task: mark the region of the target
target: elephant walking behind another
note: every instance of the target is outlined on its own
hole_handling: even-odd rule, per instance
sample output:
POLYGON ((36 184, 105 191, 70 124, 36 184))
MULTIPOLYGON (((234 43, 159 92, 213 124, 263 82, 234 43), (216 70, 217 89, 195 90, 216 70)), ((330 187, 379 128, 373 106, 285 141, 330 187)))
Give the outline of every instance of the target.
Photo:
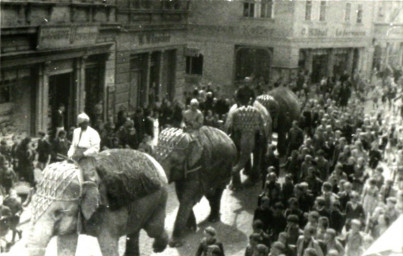
POLYGON ((115 149, 101 152, 93 158, 86 158, 78 164, 65 161, 52 164, 46 167, 43 172, 43 178, 37 186, 37 190, 32 202, 33 213, 31 231, 28 240, 27 247, 29 255, 44 255, 49 241, 53 236, 57 236, 58 255, 75 255, 78 235, 80 233, 97 237, 103 256, 118 256, 118 241, 121 236, 127 235, 125 255, 139 255, 139 233, 141 229, 145 230, 149 236, 155 239, 153 246, 155 252, 160 252, 164 250, 168 242, 168 236, 165 230, 165 211, 167 199, 167 179, 163 170, 157 161, 150 156, 141 152, 127 149, 115 149))
POLYGON ((209 220, 213 222, 219 220, 220 216, 220 202, 223 191, 230 180, 232 167, 236 161, 236 149, 234 144, 230 138, 223 132, 219 129, 207 126, 203 126, 197 131, 189 132, 185 132, 181 129, 173 128, 164 129, 160 134, 158 144, 155 150, 154 155, 163 167, 167 175, 169 182, 175 182, 176 192, 180 204, 175 223, 170 246, 180 246, 185 232, 187 230, 196 231, 196 219, 193 211, 193 207, 204 195, 208 199, 211 209, 209 220))

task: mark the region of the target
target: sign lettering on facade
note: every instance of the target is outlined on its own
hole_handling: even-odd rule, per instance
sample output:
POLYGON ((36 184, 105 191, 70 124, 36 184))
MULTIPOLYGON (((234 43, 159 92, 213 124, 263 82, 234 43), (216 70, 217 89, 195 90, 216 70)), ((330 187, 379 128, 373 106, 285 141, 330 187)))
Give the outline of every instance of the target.
POLYGON ((362 37, 366 35, 366 32, 364 31, 358 31, 342 29, 337 29, 335 35, 337 37, 362 37))
POLYGON ((50 49, 67 47, 87 45, 95 44, 98 34, 98 26, 77 26, 61 27, 41 26, 40 29, 38 41, 38 49, 50 49))
POLYGON ((149 33, 145 33, 139 34, 138 38, 139 42, 140 45, 147 44, 152 44, 165 43, 170 42, 171 38, 171 37, 170 33, 164 32, 153 32, 149 33))

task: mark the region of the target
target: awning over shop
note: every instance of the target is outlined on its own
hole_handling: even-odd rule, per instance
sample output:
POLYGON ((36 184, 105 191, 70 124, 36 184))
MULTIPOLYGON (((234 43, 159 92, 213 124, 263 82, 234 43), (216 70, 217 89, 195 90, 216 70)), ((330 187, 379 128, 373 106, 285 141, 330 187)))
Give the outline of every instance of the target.
POLYGON ((381 255, 396 256, 403 256, 403 214, 401 214, 399 218, 375 241, 368 249, 364 254, 364 256, 377 256, 381 255))

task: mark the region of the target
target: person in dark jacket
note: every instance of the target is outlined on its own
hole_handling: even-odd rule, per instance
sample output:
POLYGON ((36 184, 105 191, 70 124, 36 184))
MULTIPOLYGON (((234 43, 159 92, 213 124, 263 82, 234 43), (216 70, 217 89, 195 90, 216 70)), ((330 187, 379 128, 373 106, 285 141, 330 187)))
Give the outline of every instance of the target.
POLYGON ((289 156, 293 150, 298 150, 299 148, 303 143, 304 139, 304 135, 303 131, 298 125, 298 121, 293 121, 292 126, 289 131, 288 136, 288 140, 287 155, 289 156))
POLYGON ((18 147, 17 152, 18 168, 16 169, 16 173, 33 187, 34 185, 35 187, 34 171, 34 167, 33 163, 34 159, 35 156, 30 144, 31 144, 31 138, 28 137, 23 139, 18 147))
POLYGON ((270 199, 267 197, 263 197, 260 204, 257 208, 254 213, 253 222, 254 222, 257 220, 261 221, 263 226, 263 230, 267 230, 269 228, 270 222, 271 217, 272 219, 272 214, 273 214, 270 207, 270 199))
MULTIPOLYGON (((38 163, 38 168, 42 170, 44 169, 47 164, 49 164, 51 156, 52 151, 51 144, 48 139, 48 137, 46 133, 44 132, 39 132, 39 136, 38 145, 36 150, 38 157, 37 159, 38 163)), ((59 131, 59 135, 61 131, 59 131)))
POLYGON ((59 134, 58 138, 53 142, 52 151, 52 161, 54 162, 59 161, 63 161, 67 155, 69 149, 71 144, 71 142, 67 140, 65 131, 61 131, 59 134))
POLYGON ((204 235, 205 235, 200 244, 197 250, 195 255, 198 256, 208 256, 212 255, 225 256, 224 252, 223 243, 219 242, 216 236, 216 230, 212 227, 207 227, 204 231, 204 235), (217 246, 219 251, 218 253, 217 251, 217 246))

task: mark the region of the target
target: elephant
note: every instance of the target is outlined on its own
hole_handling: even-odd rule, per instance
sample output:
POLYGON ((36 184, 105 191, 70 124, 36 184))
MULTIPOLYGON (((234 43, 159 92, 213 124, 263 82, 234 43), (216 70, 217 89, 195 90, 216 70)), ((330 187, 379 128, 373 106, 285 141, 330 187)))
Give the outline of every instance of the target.
POLYGON ((248 174, 250 179, 249 181, 252 185, 257 182, 264 167, 264 159, 267 149, 267 147, 271 141, 271 134, 272 120, 269 113, 264 106, 255 100, 252 105, 246 104, 236 104, 232 106, 228 114, 225 126, 227 132, 233 140, 237 148, 238 156, 238 162, 233 168, 232 188, 236 190, 241 188, 240 171, 245 167, 245 174, 248 174), (253 164, 251 172, 249 170, 251 154, 253 154, 253 164))
POLYGON ((185 235, 186 231, 197 231, 196 220, 193 210, 193 206, 204 196, 208 199, 211 209, 208 219, 212 223, 220 220, 220 202, 223 191, 230 180, 232 167, 236 160, 236 149, 234 144, 227 134, 217 128, 206 126, 202 126, 199 130, 187 131, 177 128, 167 128, 161 131, 157 145, 154 150, 153 155, 157 161, 161 164, 166 173, 169 182, 175 182, 175 187, 177 196, 179 203, 179 207, 174 226, 172 237, 169 243, 170 247, 180 247, 183 243, 183 239, 185 235))
POLYGON ((301 110, 301 106, 299 101, 296 95, 289 89, 285 87, 278 87, 271 90, 266 94, 260 95, 256 97, 256 101, 260 102, 269 111, 270 115, 273 120, 273 125, 272 130, 278 134, 277 148, 279 152, 280 156, 284 156, 287 148, 286 144, 286 140, 287 134, 292 125, 293 120, 299 120, 301 110))
POLYGON ((93 157, 80 160, 80 164, 70 161, 52 163, 43 170, 43 179, 38 183, 36 192, 33 196, 31 226, 26 245, 28 255, 35 256, 44 255, 49 241, 53 236, 57 236, 58 255, 75 255, 77 240, 80 233, 97 237, 103 256, 118 256, 118 241, 121 236, 127 235, 125 255, 139 255, 139 232, 143 228, 150 237, 154 238, 153 248, 155 252, 162 252, 167 246, 169 237, 165 229, 165 210, 168 196, 166 175, 160 164, 149 155, 138 151, 127 149, 112 149, 103 151, 93 157))

